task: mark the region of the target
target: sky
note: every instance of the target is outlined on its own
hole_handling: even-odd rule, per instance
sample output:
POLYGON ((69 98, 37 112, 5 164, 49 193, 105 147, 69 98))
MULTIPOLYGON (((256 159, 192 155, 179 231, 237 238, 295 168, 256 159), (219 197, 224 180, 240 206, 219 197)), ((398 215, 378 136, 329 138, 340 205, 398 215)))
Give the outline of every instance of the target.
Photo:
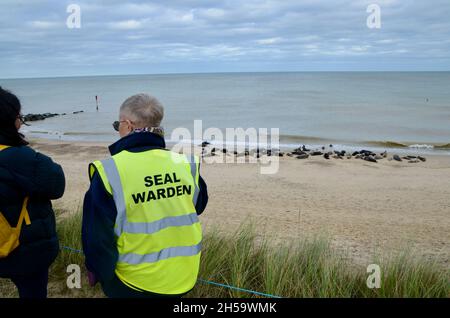
POLYGON ((0 0, 0 78, 106 75, 223 72, 331 71, 450 71, 450 0, 417 1, 413 0, 203 0, 128 1, 124 0, 54 1, 32 0, 0 0), (369 16, 367 9, 371 3, 379 6, 381 21, 380 28, 369 28, 366 23, 369 16), (71 3, 80 7, 80 28, 68 28, 66 22, 71 13, 66 11, 71 3))

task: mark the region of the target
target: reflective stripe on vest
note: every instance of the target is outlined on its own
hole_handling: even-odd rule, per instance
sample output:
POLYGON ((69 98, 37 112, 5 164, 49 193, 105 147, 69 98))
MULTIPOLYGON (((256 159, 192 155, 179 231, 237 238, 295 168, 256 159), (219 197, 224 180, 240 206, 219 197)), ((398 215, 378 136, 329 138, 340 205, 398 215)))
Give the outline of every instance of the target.
POLYGON ((123 189, 118 171, 113 158, 108 158, 110 159, 103 160, 102 163, 104 170, 112 190, 112 194, 115 202, 117 211, 116 224, 115 232, 117 236, 120 236, 122 232, 122 224, 124 223, 123 218, 126 217, 126 209, 125 200, 124 196, 123 189))
POLYGON ((192 155, 191 154, 190 159, 191 173, 194 179, 195 183, 195 187, 193 201, 194 206, 196 206, 198 198, 199 192, 199 186, 196 180, 198 179, 198 166, 196 162, 195 157, 196 156, 192 155))
POLYGON ((198 218, 197 213, 193 213, 191 214, 164 218, 160 220, 149 223, 143 222, 138 223, 138 222, 131 223, 125 222, 123 227, 123 231, 128 233, 139 234, 150 234, 155 233, 165 228, 172 226, 182 226, 191 225, 199 221, 198 218))
POLYGON ((119 257, 119 261, 127 263, 136 265, 146 263, 151 263, 170 258, 181 256, 192 256, 198 254, 201 250, 201 243, 193 246, 173 247, 167 248, 155 253, 141 255, 141 254, 130 253, 121 255, 119 257))

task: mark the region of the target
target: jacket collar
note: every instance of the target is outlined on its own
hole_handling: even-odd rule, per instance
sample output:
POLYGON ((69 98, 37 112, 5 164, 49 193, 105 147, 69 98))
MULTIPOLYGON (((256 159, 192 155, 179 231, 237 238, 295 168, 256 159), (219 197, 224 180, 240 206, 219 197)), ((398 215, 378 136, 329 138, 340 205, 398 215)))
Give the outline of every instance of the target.
POLYGON ((24 146, 28 145, 28 142, 25 138, 26 144, 14 145, 14 143, 12 143, 10 139, 9 139, 3 135, 0 134, 0 144, 3 145, 14 146, 18 147, 20 146, 24 146))
POLYGON ((0 135, 0 144, 5 145, 9 145, 9 141, 2 135, 0 135))
POLYGON ((164 138, 156 134, 149 132, 134 132, 120 139, 116 142, 109 146, 109 150, 112 156, 124 150, 134 151, 132 150, 135 149, 135 151, 140 151, 160 148, 164 148, 166 147, 164 138))

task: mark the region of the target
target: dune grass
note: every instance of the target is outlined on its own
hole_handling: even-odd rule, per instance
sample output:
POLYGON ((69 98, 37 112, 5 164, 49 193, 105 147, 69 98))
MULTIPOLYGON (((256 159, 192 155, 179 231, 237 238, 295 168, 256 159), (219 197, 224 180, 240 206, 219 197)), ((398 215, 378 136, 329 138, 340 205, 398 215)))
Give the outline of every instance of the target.
MULTIPOLYGON (((259 235, 251 224, 245 224, 235 233, 228 233, 219 229, 208 230, 204 235, 203 248, 198 285, 185 297, 262 297, 241 291, 215 286, 204 281, 210 281, 282 297, 450 297, 449 270, 430 262, 413 256, 406 252, 401 255, 379 258, 372 262, 381 266, 381 289, 369 289, 366 284, 367 277, 366 268, 352 263, 332 249, 328 240, 319 238, 297 241, 282 245, 276 245, 267 237, 259 235)), ((50 270, 49 297, 104 297, 99 284, 94 289, 88 286, 82 255, 63 249, 50 270), (79 264, 83 272, 82 289, 71 289, 66 288, 66 269, 69 264, 79 264)), ((61 245, 81 250, 81 212, 67 217, 58 216, 58 231, 61 245)), ((17 297, 14 286, 6 280, 0 279, 0 297, 17 297)))

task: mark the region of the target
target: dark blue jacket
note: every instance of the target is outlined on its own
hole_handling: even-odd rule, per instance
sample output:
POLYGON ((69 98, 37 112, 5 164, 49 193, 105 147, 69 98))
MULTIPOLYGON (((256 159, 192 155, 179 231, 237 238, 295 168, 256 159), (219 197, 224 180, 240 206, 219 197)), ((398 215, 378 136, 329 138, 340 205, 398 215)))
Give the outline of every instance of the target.
MULTIPOLYGON (((89 189, 85 196, 83 208, 82 238, 83 248, 85 255, 85 263, 88 270, 94 273, 97 278, 102 282, 113 279, 118 257, 118 253, 114 228, 117 212, 113 196, 106 191, 99 175, 96 171, 91 180, 91 184, 89 189)), ((165 148, 165 142, 163 138, 155 134, 148 132, 143 132, 139 133, 134 133, 124 137, 109 147, 112 156, 124 150, 131 152, 141 152, 153 149, 158 149, 165 148)), ((207 187, 203 179, 200 177, 199 186, 200 190, 196 208, 197 214, 201 214, 204 210, 208 200, 207 187)))
MULTIPOLYGON (((9 277, 19 275, 27 275, 44 270, 50 266, 57 256, 59 248, 55 222, 55 217, 50 200, 61 198, 65 188, 65 178, 62 168, 48 157, 35 151, 27 146, 8 148, 0 152, 0 211, 13 228, 17 225, 24 198, 29 195, 28 211, 30 216, 31 224, 27 226, 24 221, 19 240, 20 244, 9 256, 0 260, 0 277, 9 277)), ((8 145, 7 141, 0 135, 0 144, 8 145)))

